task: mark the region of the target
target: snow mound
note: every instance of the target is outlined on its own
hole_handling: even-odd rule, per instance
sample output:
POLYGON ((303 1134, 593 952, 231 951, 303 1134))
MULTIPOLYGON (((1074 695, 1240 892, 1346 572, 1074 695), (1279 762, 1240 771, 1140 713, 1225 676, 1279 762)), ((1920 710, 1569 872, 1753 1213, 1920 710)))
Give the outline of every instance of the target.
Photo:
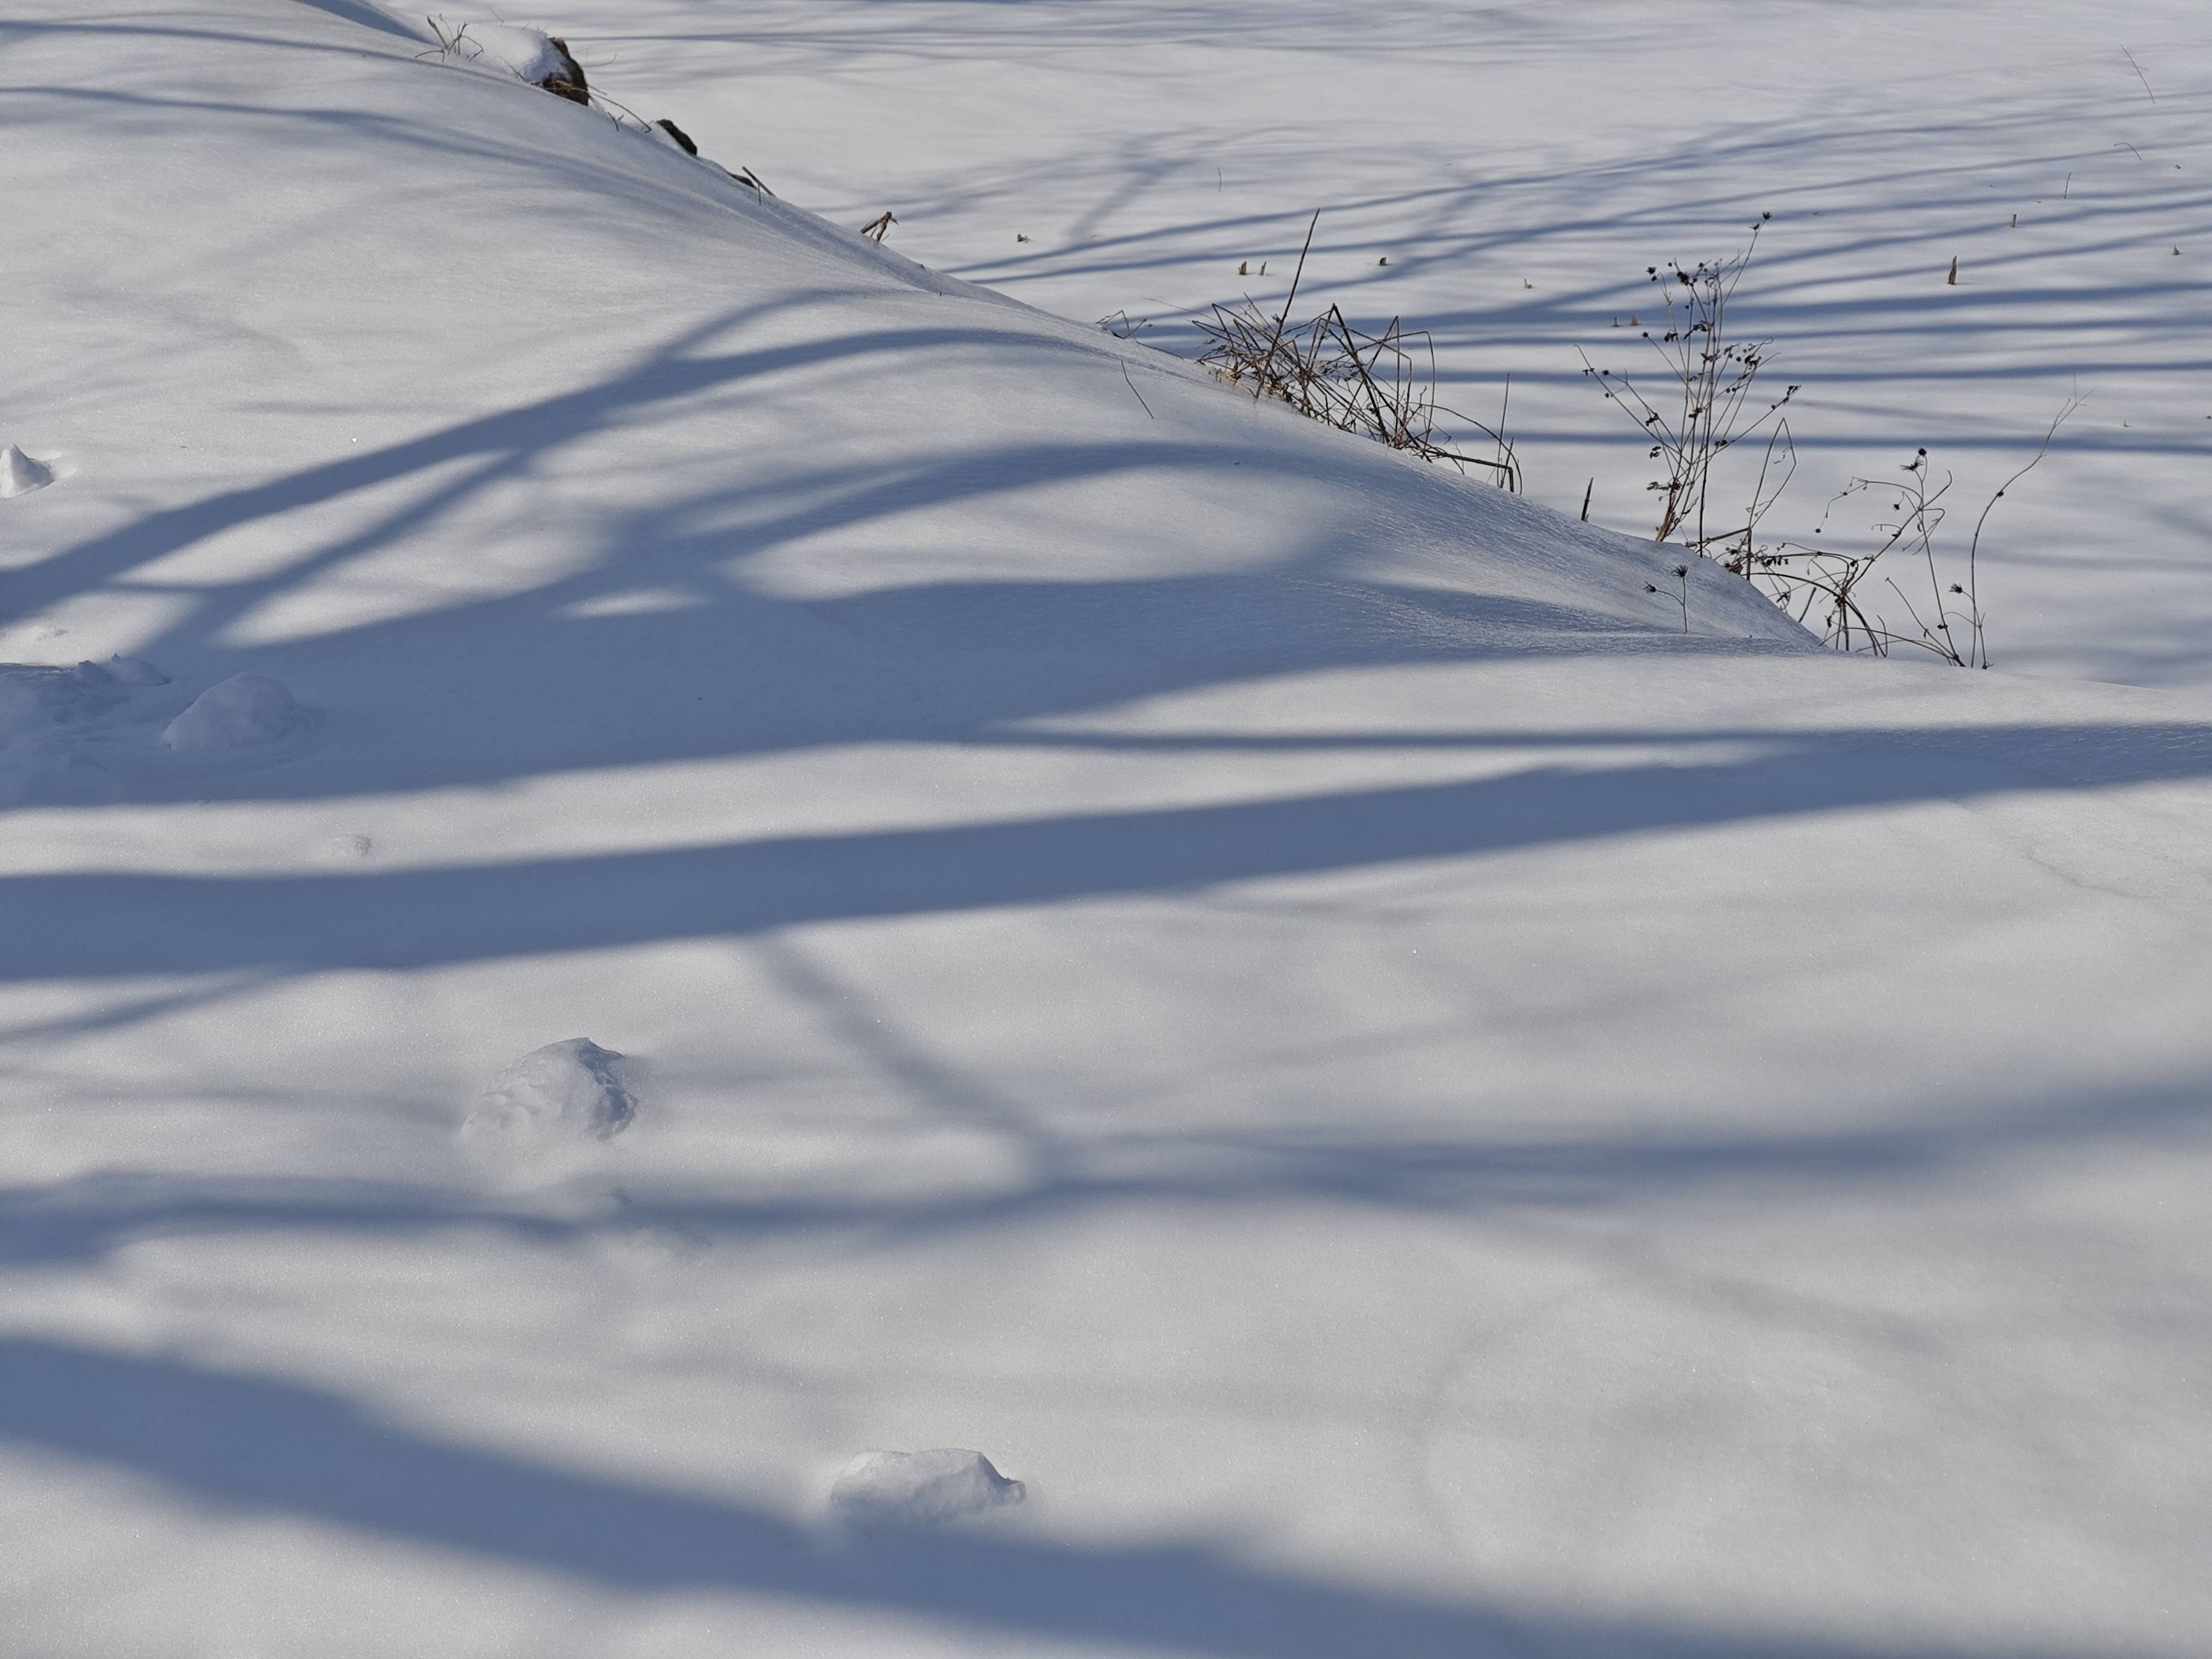
POLYGON ((963 1449, 937 1449, 909 1453, 881 1449, 864 1451, 850 1462, 834 1481, 828 1498, 833 1517, 848 1529, 861 1531, 909 1530, 937 1526, 1022 1502, 1026 1493, 1024 1483, 1003 1476, 983 1454, 963 1449))
POLYGON ((459 55, 486 66, 506 70, 525 81, 538 86, 551 79, 568 80, 575 78, 574 59, 544 32, 523 26, 494 22, 472 22, 467 25, 458 48, 459 55))
POLYGON ((0 498, 10 498, 27 494, 53 482, 53 475, 50 468, 25 453, 20 447, 11 443, 0 449, 0 498))
POLYGON ((310 719, 286 686, 270 677, 243 672, 210 687, 165 727, 161 739, 169 749, 183 751, 211 751, 265 747, 293 739, 305 733, 310 719))
POLYGON ((471 1108, 463 1124, 463 1133, 475 1138, 492 1134, 538 1141, 570 1139, 606 1140, 626 1127, 635 1115, 637 1103, 623 1070, 623 1056, 581 1036, 547 1044, 520 1058, 502 1071, 471 1108))
POLYGON ((88 660, 70 668, 0 663, 0 744, 56 727, 78 724, 105 714, 128 696, 128 687, 162 682, 157 674, 152 681, 134 678, 137 673, 154 674, 153 670, 131 659, 115 658, 106 666, 88 660))
POLYGON ((135 688, 160 686, 169 683, 168 677, 143 660, 115 654, 104 665, 94 665, 88 661, 79 665, 76 672, 81 675, 89 669, 103 672, 114 683, 135 688))

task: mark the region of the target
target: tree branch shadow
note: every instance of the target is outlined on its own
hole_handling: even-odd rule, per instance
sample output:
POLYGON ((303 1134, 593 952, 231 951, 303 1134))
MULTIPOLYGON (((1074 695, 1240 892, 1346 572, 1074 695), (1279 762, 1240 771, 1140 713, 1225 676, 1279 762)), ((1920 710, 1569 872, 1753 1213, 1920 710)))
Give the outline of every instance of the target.
POLYGON ((1029 1639, 1110 1641, 1209 1659, 1336 1659, 1355 1653, 1409 1659, 1595 1650, 1674 1659, 1905 1659, 1935 1650, 1714 1627, 1696 1630, 1529 1613, 1288 1574, 1245 1563, 1201 1539, 1085 1548, 1015 1526, 930 1534, 861 1549, 834 1548, 814 1529, 751 1504, 550 1466, 414 1431, 374 1416, 344 1397, 302 1383, 35 1337, 0 1338, 0 1437, 156 1481, 183 1499, 233 1513, 295 1516, 471 1559, 543 1571, 618 1592, 757 1593, 836 1608, 912 1616, 1029 1639))
POLYGON ((922 828, 778 837, 711 846, 393 871, 225 875, 91 872, 0 877, 0 903, 15 922, 0 941, 0 981, 249 971, 389 970, 708 937, 734 939, 822 922, 1042 905, 1425 860, 2013 791, 2193 780, 2212 775, 2212 727, 2148 726, 1788 733, 1750 759, 1580 768, 1543 766, 1493 777, 1215 805, 1083 813, 922 828))

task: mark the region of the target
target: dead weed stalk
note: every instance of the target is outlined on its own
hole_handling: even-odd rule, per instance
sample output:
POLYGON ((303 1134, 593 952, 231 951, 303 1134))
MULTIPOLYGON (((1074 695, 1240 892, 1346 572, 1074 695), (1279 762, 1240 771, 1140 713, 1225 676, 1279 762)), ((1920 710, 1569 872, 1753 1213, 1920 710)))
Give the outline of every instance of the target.
POLYGON ((1648 398, 1632 376, 1595 367, 1584 353, 1583 369, 1650 439, 1650 458, 1661 463, 1662 476, 1645 486, 1663 497, 1654 539, 1665 542, 1687 529, 1684 540, 1701 551, 1747 533, 1741 529, 1711 532, 1707 517, 1714 465, 1730 447, 1774 422, 1800 388, 1793 384, 1761 410, 1751 403, 1752 388, 1765 361, 1771 340, 1738 341, 1728 337, 1728 305, 1754 256, 1761 224, 1753 224, 1750 244, 1731 258, 1647 268, 1647 277, 1661 292, 1668 319, 1658 335, 1642 331, 1665 363, 1665 389, 1648 398))
POLYGON ((1985 614, 1978 602, 1978 549, 1995 505, 2045 458, 2058 429, 2081 405, 2077 396, 2063 404, 2033 456, 1992 494, 1976 519, 1960 570, 1938 550, 1938 533, 1948 515, 1953 474, 1936 481, 1927 448, 1918 448, 1894 481, 1855 477, 1830 502, 1819 536, 1838 503, 1858 497, 1891 495, 1891 508, 1874 526, 1878 540, 1869 551, 1850 555, 1830 547, 1788 543, 1755 550, 1747 542, 1721 560, 1729 568, 1753 580, 1799 622, 1822 627, 1826 644, 1886 656, 1896 646, 1923 650, 1957 667, 1990 667, 1985 614), (1885 573, 1881 580, 1904 608, 1911 627, 1893 629, 1861 594, 1884 556, 1901 549, 1915 568, 1904 586, 1885 573), (1917 598, 1913 591, 1923 579, 1928 591, 1917 598))

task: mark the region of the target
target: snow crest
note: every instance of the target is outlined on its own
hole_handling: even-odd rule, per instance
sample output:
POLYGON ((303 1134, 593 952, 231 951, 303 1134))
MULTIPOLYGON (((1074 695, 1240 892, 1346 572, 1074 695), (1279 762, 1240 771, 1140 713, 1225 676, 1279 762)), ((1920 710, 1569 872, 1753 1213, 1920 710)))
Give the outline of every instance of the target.
POLYGON ((1002 1475, 986 1455, 973 1450, 947 1448, 910 1452, 877 1449, 862 1452, 848 1463, 832 1485, 829 1501, 832 1516, 848 1531, 862 1533, 911 1530, 938 1526, 1023 1502, 1026 1493, 1024 1483, 1002 1475))

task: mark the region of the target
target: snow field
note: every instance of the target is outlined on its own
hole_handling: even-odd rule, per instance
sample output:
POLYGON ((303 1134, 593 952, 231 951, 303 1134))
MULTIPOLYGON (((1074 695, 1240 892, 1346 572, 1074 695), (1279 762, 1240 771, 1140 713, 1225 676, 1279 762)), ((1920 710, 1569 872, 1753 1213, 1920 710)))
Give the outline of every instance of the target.
MULTIPOLYGON (((110 4, 10 24, 17 143, 5 182, 8 431, 71 470, 3 507, 0 1012, 9 1079, 0 1195, 0 1626, 41 1656, 1159 1656, 2189 1655, 2211 1613, 2193 1555, 2212 1513, 2205 1220, 2212 715, 2199 696, 1826 657, 1742 587, 1698 566, 1686 638, 1656 550, 1250 405, 1170 362, 915 265, 538 90, 435 58, 357 0, 110 4), (318 713, 312 739, 179 752, 160 733, 243 675, 318 713), (1025 1501, 832 1549, 833 1513, 940 1515, 1011 1493, 1025 1501)), ((769 159, 670 100, 710 157, 769 159)), ((1419 40, 1413 12, 1352 20, 1383 42, 1419 40)), ((1018 31, 1103 13, 1007 8, 1018 31)), ((917 39, 973 13, 908 8, 917 39)))

